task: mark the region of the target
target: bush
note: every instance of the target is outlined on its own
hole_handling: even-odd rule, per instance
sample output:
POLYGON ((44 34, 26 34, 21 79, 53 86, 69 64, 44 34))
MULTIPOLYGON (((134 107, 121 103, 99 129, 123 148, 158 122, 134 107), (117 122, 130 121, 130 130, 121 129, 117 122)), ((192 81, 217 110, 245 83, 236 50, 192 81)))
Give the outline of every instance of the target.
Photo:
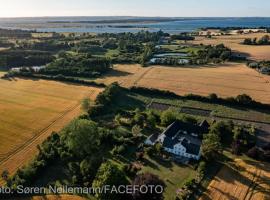
POLYGON ((170 109, 169 109, 165 111, 161 114, 161 125, 166 126, 166 127, 173 123, 177 118, 177 115, 175 111, 170 109))

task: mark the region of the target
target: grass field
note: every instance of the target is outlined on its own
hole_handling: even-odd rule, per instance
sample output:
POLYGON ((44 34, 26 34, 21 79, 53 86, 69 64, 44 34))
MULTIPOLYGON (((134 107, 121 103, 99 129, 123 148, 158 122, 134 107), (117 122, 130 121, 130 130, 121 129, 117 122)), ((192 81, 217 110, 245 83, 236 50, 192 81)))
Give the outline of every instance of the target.
POLYGON ((176 196, 176 191, 182 187, 187 180, 190 180, 195 177, 196 172, 191 167, 184 165, 180 165, 176 164, 173 162, 166 162, 158 161, 153 159, 147 158, 148 162, 151 163, 146 166, 142 167, 142 172, 149 172, 158 175, 165 182, 166 186, 164 194, 165 199, 168 200, 174 200, 176 196))
POLYGON ((117 81, 123 86, 129 87, 134 86, 141 86, 151 88, 155 88, 172 91, 180 95, 184 95, 190 93, 207 96, 211 93, 215 93, 222 97, 230 97, 245 93, 249 95, 259 102, 270 103, 270 77, 260 74, 256 71, 245 66, 245 64, 233 63, 227 63, 227 64, 200 66, 174 67, 156 66, 152 66, 144 68, 139 65, 115 65, 114 70, 102 78, 97 79, 97 82, 101 82, 108 84, 117 81))
POLYGON ((11 81, 7 80, 0 80, 0 124, 0 171, 7 169, 12 173, 16 171, 16 169, 28 161, 36 151, 36 146, 48 137, 52 131, 60 131, 67 123, 80 114, 80 102, 84 97, 88 97, 94 99, 101 89, 97 88, 75 85, 51 81, 24 79, 16 79, 11 81))
POLYGON ((255 38, 259 39, 263 36, 266 35, 270 35, 269 33, 255 33, 253 34, 240 35, 220 36, 216 36, 212 38, 198 37, 191 43, 195 44, 199 44, 214 45, 222 43, 226 46, 232 49, 233 51, 245 53, 250 59, 259 60, 270 60, 270 53, 269 55, 270 49, 270 45, 264 45, 260 46, 252 45, 245 45, 241 44, 244 40, 246 38, 255 38))
POLYGON ((251 161, 244 161, 240 159, 235 159, 234 162, 228 164, 223 167, 214 178, 208 187, 207 191, 203 194, 200 200, 222 199, 227 200, 231 200, 235 199, 240 200, 263 200, 270 199, 270 168, 269 164, 262 163, 251 161))

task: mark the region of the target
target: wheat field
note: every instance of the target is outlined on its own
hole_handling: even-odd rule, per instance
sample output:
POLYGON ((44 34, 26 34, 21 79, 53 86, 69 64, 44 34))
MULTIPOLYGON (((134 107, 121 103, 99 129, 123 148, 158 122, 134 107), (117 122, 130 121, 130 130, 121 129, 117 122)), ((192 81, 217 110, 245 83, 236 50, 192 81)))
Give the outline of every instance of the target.
POLYGON ((15 172, 17 168, 21 166, 31 159, 33 154, 36 152, 36 146, 46 139, 50 135, 52 131, 59 131, 70 121, 81 113, 80 107, 80 103, 83 98, 88 97, 93 100, 101 90, 100 88, 89 87, 44 80, 20 79, 16 79, 12 80, 0 80, 0 163, 0 172, 7 169, 11 172, 15 172))
POLYGON ((269 33, 251 33, 253 34, 237 35, 217 36, 211 37, 213 38, 198 37, 192 42, 190 43, 196 44, 215 45, 223 43, 226 46, 232 49, 233 51, 246 54, 247 55, 249 59, 258 60, 270 60, 270 45, 245 45, 241 44, 244 40, 246 38, 256 38, 259 40, 262 36, 266 35, 270 35, 269 33))
POLYGON ((107 76, 96 81, 108 84, 117 80, 122 86, 128 87, 135 86, 139 86, 151 88, 157 88, 163 90, 168 90, 176 93, 180 95, 183 95, 191 93, 207 96, 211 93, 215 93, 222 97, 227 97, 236 96, 244 93, 249 95, 259 102, 270 103, 270 77, 259 73, 256 71, 245 66, 245 64, 231 63, 226 63, 226 64, 198 66, 173 67, 159 66, 151 66, 143 68, 139 65, 115 65, 114 67, 115 71, 107 76))
POLYGON ((206 191, 199 200, 208 200, 212 199, 227 200, 237 199, 238 200, 265 200, 270 199, 270 179, 269 164, 263 163, 247 163, 240 159, 236 159, 233 163, 233 165, 225 165, 218 173, 211 182, 206 191))

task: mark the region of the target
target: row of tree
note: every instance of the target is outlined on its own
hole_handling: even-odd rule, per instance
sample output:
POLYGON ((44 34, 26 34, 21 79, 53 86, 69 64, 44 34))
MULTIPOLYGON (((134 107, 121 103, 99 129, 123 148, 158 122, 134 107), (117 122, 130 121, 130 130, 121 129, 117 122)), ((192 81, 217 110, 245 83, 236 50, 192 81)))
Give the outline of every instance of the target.
POLYGON ((255 38, 251 39, 252 38, 248 38, 244 39, 243 44, 248 45, 270 45, 270 39, 269 35, 265 35, 259 39, 255 38))
POLYGON ((39 73, 43 74, 52 75, 57 75, 61 74, 67 76, 89 77, 93 77, 98 76, 107 71, 111 68, 111 61, 108 59, 104 57, 94 57, 89 54, 82 54, 72 55, 64 53, 63 53, 59 55, 59 57, 49 64, 48 64, 46 68, 42 69, 39 73))
POLYGON ((36 66, 40 66, 45 65, 53 61, 54 57, 51 53, 46 52, 34 51, 14 50, 4 50, 6 51, 1 51, 0 58, 0 68, 3 69, 7 70, 14 67, 21 67, 36 66))

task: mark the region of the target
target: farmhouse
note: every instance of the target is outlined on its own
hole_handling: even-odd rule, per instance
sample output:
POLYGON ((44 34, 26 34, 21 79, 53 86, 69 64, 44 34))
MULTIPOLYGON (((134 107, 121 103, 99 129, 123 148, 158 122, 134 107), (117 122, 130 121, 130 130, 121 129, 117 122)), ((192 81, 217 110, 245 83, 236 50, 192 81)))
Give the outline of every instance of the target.
POLYGON ((29 70, 33 70, 35 72, 39 72, 40 70, 45 68, 45 66, 34 66, 30 67, 19 67, 11 68, 11 71, 15 72, 19 72, 24 69, 29 70))
POLYGON ((164 150, 177 156, 180 156, 194 159, 199 160, 201 155, 201 145, 202 141, 201 139, 203 134, 208 132, 209 125, 207 121, 203 121, 200 125, 195 125, 178 121, 173 122, 161 135, 154 134, 150 136, 146 139, 145 144, 150 145, 154 145, 158 143, 162 144, 164 150))
POLYGON ((223 32, 217 29, 210 29, 203 31, 199 31, 199 36, 210 36, 208 35, 215 36, 220 36, 224 34, 223 32))

